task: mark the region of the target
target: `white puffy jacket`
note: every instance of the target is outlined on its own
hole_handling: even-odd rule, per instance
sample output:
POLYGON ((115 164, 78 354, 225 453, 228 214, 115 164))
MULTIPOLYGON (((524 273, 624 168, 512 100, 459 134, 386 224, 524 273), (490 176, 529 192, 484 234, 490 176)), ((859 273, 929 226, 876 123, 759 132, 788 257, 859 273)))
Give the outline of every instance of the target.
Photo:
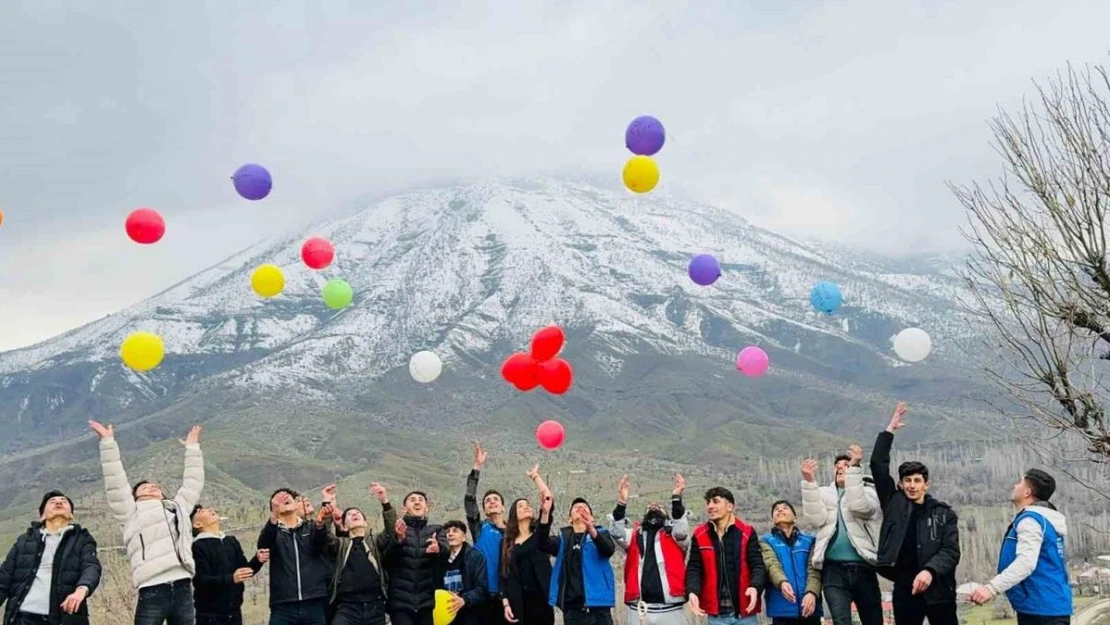
POLYGON ((114 438, 100 441, 100 456, 109 506, 114 518, 123 525, 123 538, 130 562, 133 585, 136 589, 194 577, 195 565, 192 555, 192 529, 189 517, 203 490, 204 476, 203 456, 199 444, 186 445, 183 482, 173 499, 136 501, 122 464, 119 447, 114 438), (171 532, 171 524, 176 524, 176 530, 171 532))
POLYGON ((839 504, 851 543, 860 557, 870 564, 875 564, 877 557, 877 549, 882 523, 882 512, 880 502, 873 484, 865 483, 862 468, 857 466, 849 468, 846 472, 844 494, 840 502, 835 484, 820 487, 814 482, 802 481, 803 524, 818 532, 812 558, 813 567, 822 569, 825 552, 837 528, 839 504))

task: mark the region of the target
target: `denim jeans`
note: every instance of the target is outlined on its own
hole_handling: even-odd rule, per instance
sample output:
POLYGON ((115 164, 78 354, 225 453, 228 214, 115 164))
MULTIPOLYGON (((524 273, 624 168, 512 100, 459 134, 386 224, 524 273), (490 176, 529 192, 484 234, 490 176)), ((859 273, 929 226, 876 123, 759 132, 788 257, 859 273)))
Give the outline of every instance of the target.
POLYGON ((311 600, 282 603, 270 606, 269 625, 326 625, 326 600, 322 599, 311 600))
POLYGON ((852 625, 852 603, 855 602, 861 625, 883 625, 882 597, 875 568, 865 563, 825 562, 822 567, 822 584, 829 614, 835 625, 852 625))
POLYGON ((138 599, 134 619, 134 625, 195 625, 195 616, 191 580, 185 579, 170 583, 140 588, 138 592, 138 599))
POLYGON ((708 625, 759 625, 759 616, 757 615, 742 617, 730 615, 728 616, 708 616, 708 625))

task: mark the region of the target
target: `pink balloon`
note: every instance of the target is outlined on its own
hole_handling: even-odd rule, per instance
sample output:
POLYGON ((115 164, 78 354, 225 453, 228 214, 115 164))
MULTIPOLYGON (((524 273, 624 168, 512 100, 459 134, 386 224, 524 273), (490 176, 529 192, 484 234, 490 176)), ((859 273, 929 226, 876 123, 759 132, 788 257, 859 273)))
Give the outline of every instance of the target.
POLYGON ((736 369, 746 376, 751 377, 758 377, 763 375, 769 367, 769 356, 763 349, 757 346, 747 346, 738 353, 736 369))
POLYGON ((562 445, 565 437, 565 431, 562 425, 558 421, 548 420, 541 423, 536 430, 536 438, 538 443, 544 448, 548 450, 553 450, 562 445))

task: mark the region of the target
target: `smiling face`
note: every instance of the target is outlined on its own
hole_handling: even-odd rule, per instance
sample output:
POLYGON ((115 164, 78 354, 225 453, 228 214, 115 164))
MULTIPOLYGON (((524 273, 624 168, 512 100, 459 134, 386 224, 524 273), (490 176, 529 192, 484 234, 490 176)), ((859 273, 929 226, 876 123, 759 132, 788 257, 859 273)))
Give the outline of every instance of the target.
POLYGON ((466 541, 466 533, 462 530, 456 527, 451 527, 447 529, 446 534, 448 545, 453 548, 461 546, 466 541))
POLYGON ((428 502, 424 495, 417 493, 412 493, 405 498, 404 505, 404 510, 409 516, 420 517, 426 516, 428 509, 428 502))
POLYGON ((504 503, 500 495, 496 493, 488 493, 483 500, 483 510, 487 516, 491 516, 501 514, 504 512, 504 503))
POLYGON ((902 477, 900 485, 907 498, 916 503, 921 503, 924 499, 930 484, 922 474, 912 474, 902 477))
POLYGON ((352 529, 365 528, 368 524, 365 517, 361 511, 357 509, 351 509, 346 514, 343 520, 343 523, 348 530, 352 529))
POLYGON ((163 493, 157 484, 147 482, 140 485, 135 492, 135 497, 136 501, 158 500, 159 501, 164 499, 163 493))
POLYGON ((532 508, 527 500, 521 499, 515 504, 515 513, 517 521, 526 520, 530 520, 534 518, 534 513, 532 508))
POLYGON ((55 519, 60 519, 71 520, 73 517, 73 512, 68 499, 63 496, 57 496, 49 499, 43 509, 42 520, 47 521, 55 519))
POLYGON ((720 496, 716 496, 709 499, 706 503, 706 510, 708 518, 712 521, 717 521, 728 517, 733 511, 735 507, 733 503, 720 496))
POLYGON ((846 474, 849 467, 849 461, 845 459, 839 459, 835 465, 835 482, 837 487, 844 488, 846 478, 846 474))
POLYGON ((790 506, 784 503, 780 503, 773 508, 772 517, 773 524, 777 526, 781 524, 788 525, 793 525, 795 522, 795 513, 790 507, 790 506))
POLYGON ((194 529, 200 530, 218 524, 219 518, 216 508, 209 507, 197 510, 193 516, 192 525, 194 529))
POLYGON ((282 491, 275 494, 271 501, 271 506, 274 512, 280 515, 296 514, 299 509, 299 502, 288 492, 282 491))

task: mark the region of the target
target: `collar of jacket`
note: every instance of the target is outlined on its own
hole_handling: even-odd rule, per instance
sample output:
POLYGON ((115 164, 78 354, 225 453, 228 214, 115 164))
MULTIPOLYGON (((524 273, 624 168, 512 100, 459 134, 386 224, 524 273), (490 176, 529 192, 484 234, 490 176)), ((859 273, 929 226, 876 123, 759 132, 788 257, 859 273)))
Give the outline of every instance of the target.
POLYGON ((774 526, 771 530, 773 534, 778 536, 789 543, 793 541, 799 534, 799 530, 796 524, 791 527, 792 532, 788 535, 783 532, 778 526, 774 526))
POLYGON ((422 529, 427 526, 428 522, 427 517, 417 517, 406 514, 403 518, 407 527, 418 530, 422 529))

